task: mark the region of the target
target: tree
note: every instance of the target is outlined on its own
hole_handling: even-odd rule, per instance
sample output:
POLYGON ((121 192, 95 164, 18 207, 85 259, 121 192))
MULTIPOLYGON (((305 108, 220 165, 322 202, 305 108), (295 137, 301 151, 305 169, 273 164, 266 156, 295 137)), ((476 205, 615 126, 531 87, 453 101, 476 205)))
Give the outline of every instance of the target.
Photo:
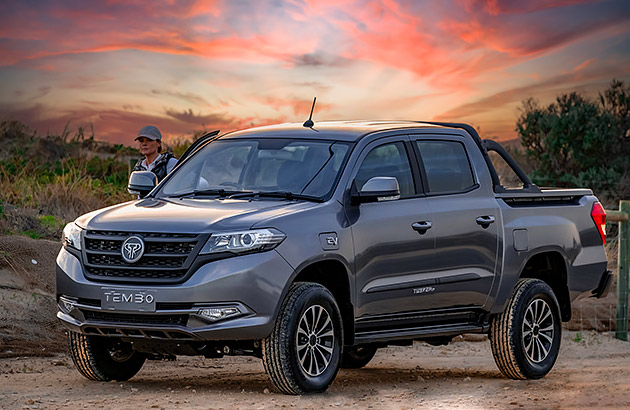
POLYGON ((517 121, 516 128, 526 152, 527 157, 534 170, 532 177, 535 183, 544 186, 579 187, 590 187, 604 197, 614 200, 630 195, 630 85, 626 87, 622 81, 613 80, 608 89, 599 95, 599 100, 591 99, 574 92, 558 96, 555 101, 547 106, 541 106, 537 100, 531 98, 524 101, 517 121))

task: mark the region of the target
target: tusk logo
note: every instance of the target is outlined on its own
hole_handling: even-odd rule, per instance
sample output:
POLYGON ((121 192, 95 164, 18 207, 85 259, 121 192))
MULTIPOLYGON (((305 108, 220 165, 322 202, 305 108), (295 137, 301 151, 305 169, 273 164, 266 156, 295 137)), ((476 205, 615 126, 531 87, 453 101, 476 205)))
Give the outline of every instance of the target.
POLYGON ((129 263, 135 263, 143 256, 144 252, 144 243, 140 237, 136 236, 131 236, 124 241, 122 245, 121 254, 123 260, 129 263))

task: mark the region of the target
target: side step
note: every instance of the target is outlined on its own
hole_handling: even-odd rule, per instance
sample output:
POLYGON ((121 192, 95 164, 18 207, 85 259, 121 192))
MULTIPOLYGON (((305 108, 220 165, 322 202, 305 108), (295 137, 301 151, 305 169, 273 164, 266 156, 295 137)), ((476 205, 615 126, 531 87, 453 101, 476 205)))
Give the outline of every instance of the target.
POLYGON ((386 342, 394 340, 414 340, 432 337, 447 336, 454 336, 465 333, 484 333, 488 331, 488 327, 472 324, 458 324, 460 325, 438 326, 434 326, 419 328, 413 328, 390 330, 392 329, 377 331, 361 332, 357 332, 355 336, 355 343, 359 344, 379 342, 386 342))

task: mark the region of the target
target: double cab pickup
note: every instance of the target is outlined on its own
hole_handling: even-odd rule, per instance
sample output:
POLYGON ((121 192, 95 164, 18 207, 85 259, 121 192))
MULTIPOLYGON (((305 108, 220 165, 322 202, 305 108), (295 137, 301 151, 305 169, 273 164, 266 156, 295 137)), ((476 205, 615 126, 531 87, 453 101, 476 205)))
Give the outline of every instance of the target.
POLYGON ((481 139, 469 125, 410 121, 339 121, 262 127, 199 139, 184 155, 175 169, 160 182, 149 172, 134 172, 128 186, 140 198, 83 215, 64 228, 63 245, 56 262, 58 317, 66 327, 71 356, 80 374, 95 381, 126 380, 134 376, 148 359, 173 358, 178 355, 251 355, 261 359, 273 385, 284 394, 298 394, 323 391, 332 383, 340 367, 360 368, 369 362, 379 348, 422 341, 440 345, 463 333, 488 334, 497 368, 512 379, 540 379, 552 369, 560 349, 562 322, 570 319, 572 302, 579 297, 603 297, 611 283, 605 252, 605 211, 589 189, 539 189, 498 143, 481 139), (503 185, 488 153, 500 156, 520 183, 511 188, 503 185))

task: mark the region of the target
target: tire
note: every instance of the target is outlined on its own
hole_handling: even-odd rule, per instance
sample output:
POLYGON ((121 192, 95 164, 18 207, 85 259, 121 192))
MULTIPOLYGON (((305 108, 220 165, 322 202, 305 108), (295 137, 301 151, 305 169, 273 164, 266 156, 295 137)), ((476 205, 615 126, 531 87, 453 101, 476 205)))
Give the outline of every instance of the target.
POLYGON ((372 345, 361 345, 359 346, 345 347, 342 355, 340 367, 348 369, 356 369, 361 368, 365 366, 371 361, 375 354, 378 348, 372 345))
POLYGON ((146 359, 145 355, 131 349, 131 345, 114 338, 88 336, 74 332, 68 331, 67 337, 70 354, 77 370, 87 379, 97 381, 126 381, 135 375, 142 367, 146 359))
POLYGON ((291 287, 282 305, 272 333, 262 341, 262 356, 264 368, 272 383, 280 392, 292 395, 324 391, 329 387, 338 372, 343 342, 343 329, 340 312, 334 297, 325 287, 314 283, 295 283, 291 287))
POLYGON ((520 279, 517 283, 513 295, 504 311, 491 319, 490 336, 491 346, 495 362, 502 373, 510 379, 539 379, 545 376, 552 368, 558 356, 561 340, 561 323, 558 302, 551 288, 543 281, 536 279, 520 279))

